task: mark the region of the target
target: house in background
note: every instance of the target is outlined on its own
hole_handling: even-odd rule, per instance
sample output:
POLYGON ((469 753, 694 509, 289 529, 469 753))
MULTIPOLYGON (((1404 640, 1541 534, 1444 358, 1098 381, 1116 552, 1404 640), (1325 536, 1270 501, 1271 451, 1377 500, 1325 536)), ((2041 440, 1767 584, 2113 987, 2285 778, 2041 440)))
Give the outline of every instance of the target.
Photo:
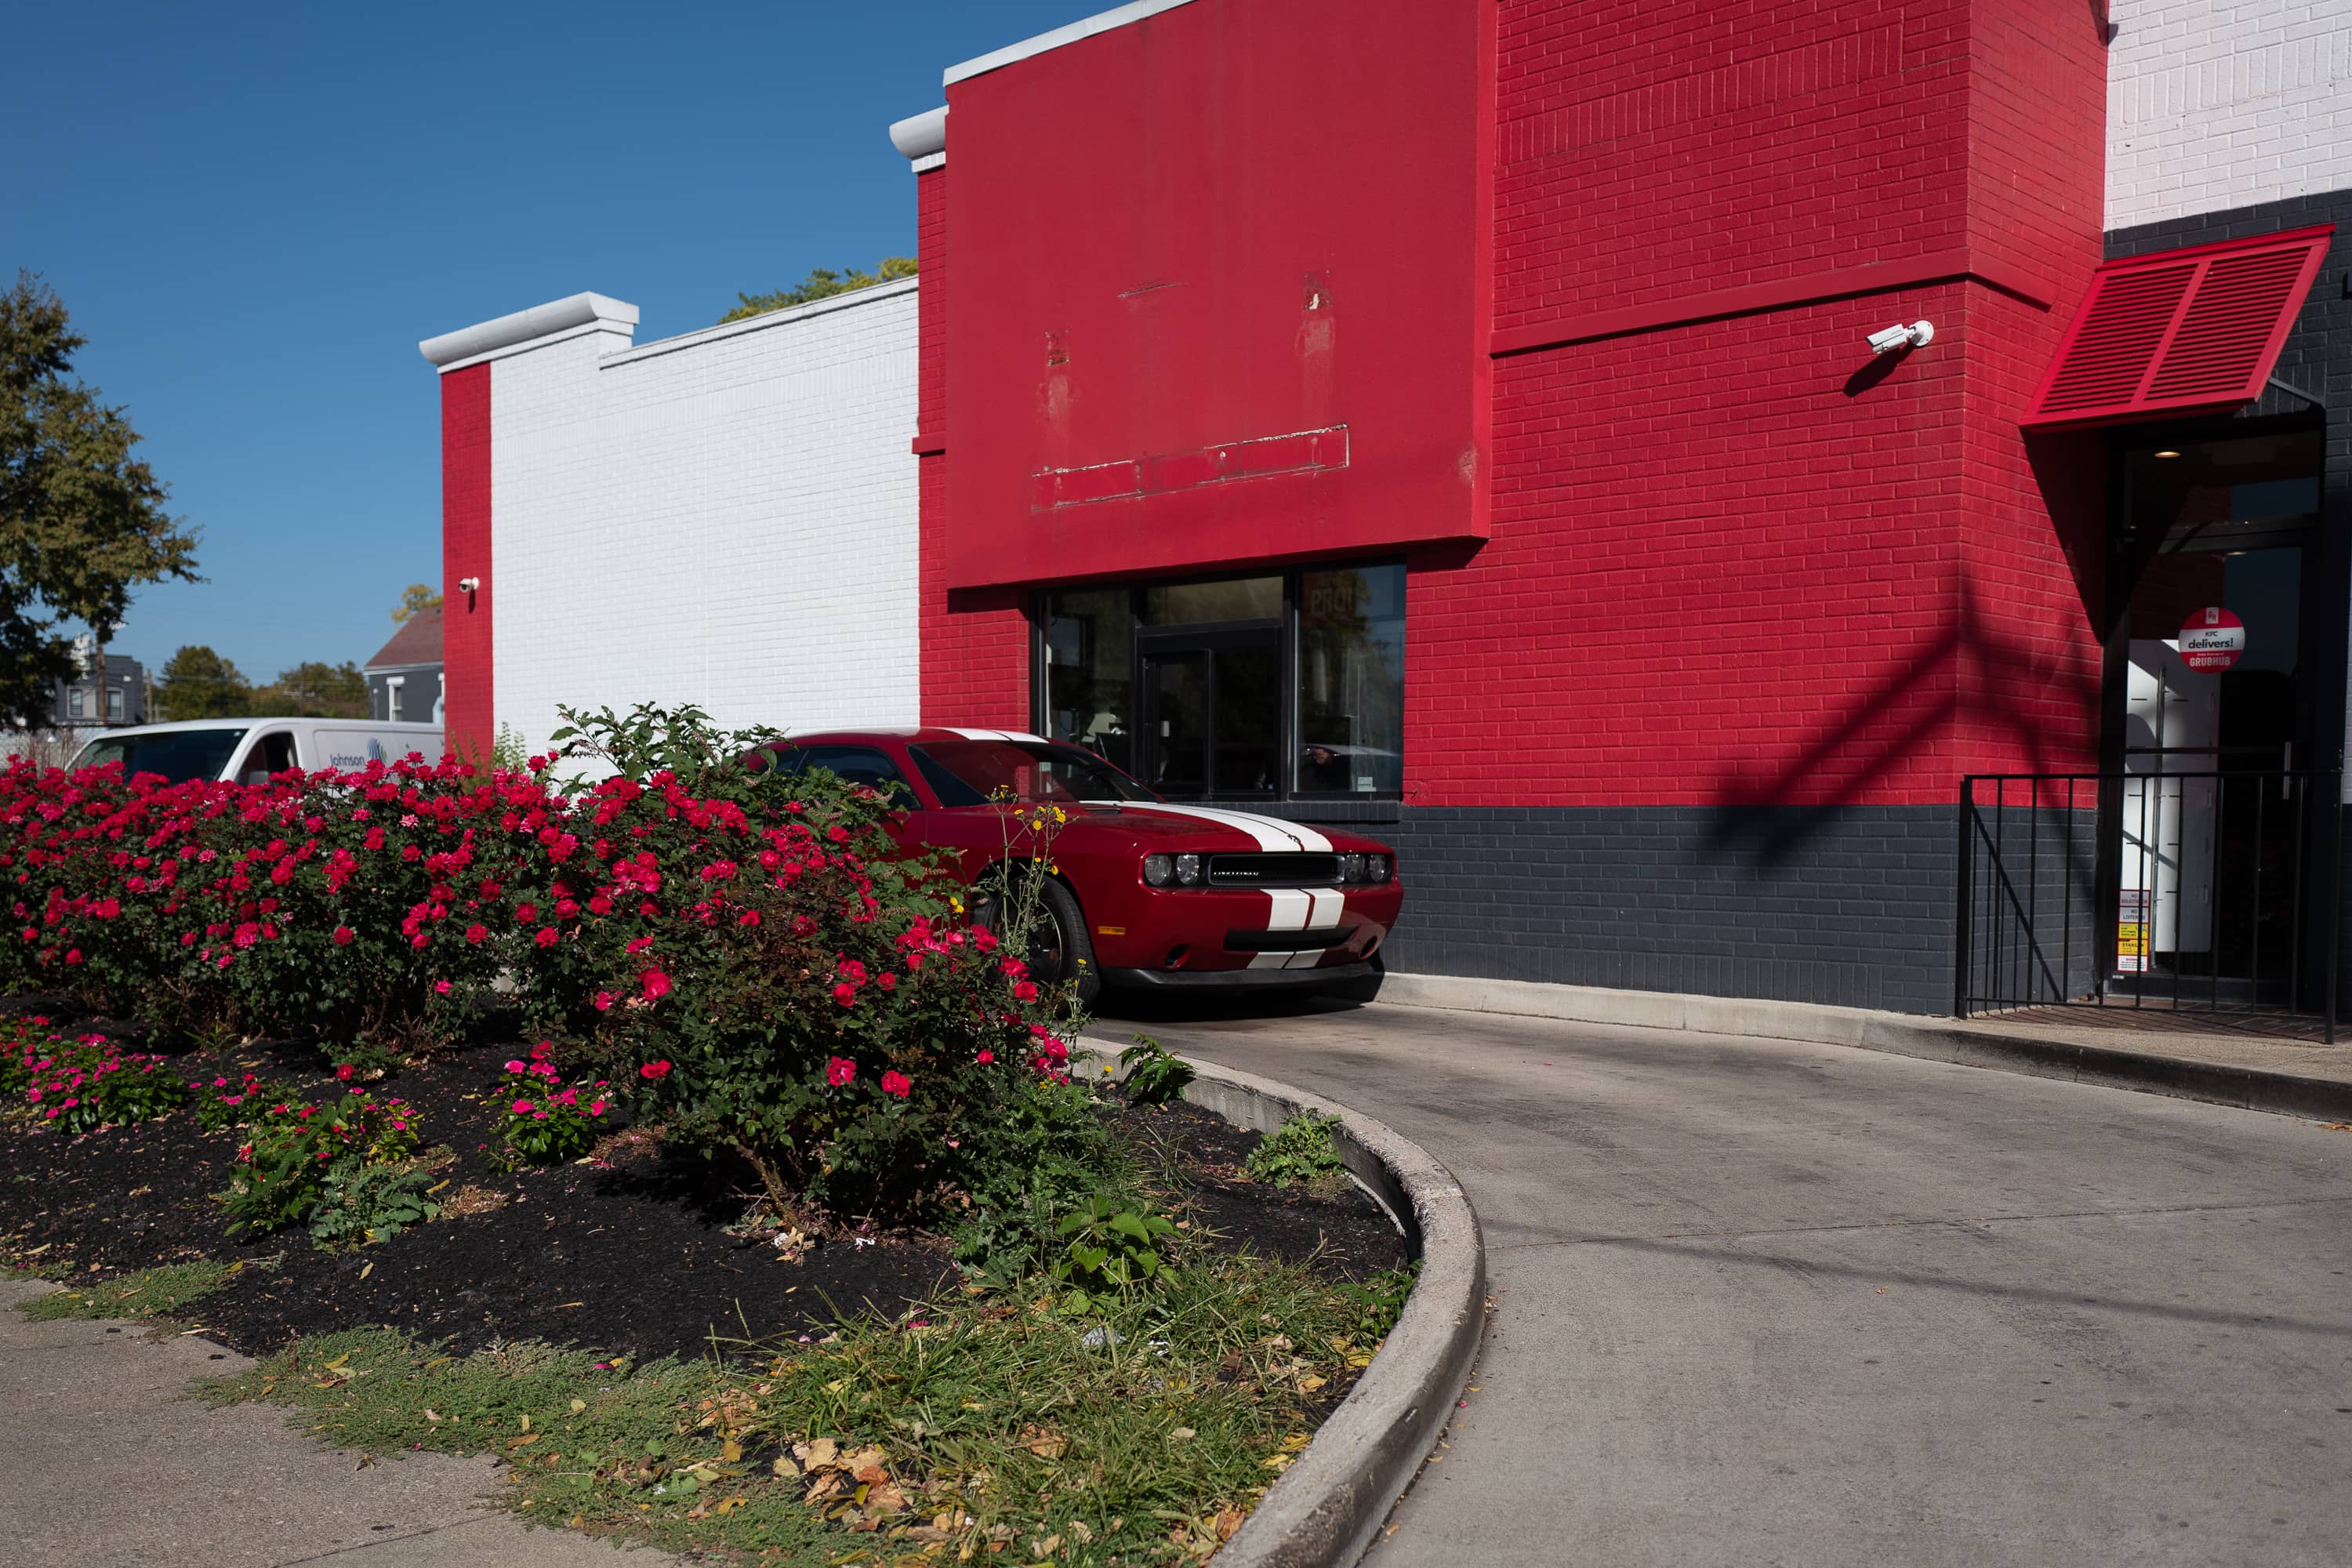
POLYGON ((143 666, 134 658, 119 655, 98 655, 93 644, 76 647, 81 673, 57 687, 52 722, 60 730, 144 724, 148 720, 147 679, 143 666))
POLYGON ((381 721, 441 722, 443 718, 443 608, 437 604, 416 610, 363 668, 369 696, 369 718, 381 721))

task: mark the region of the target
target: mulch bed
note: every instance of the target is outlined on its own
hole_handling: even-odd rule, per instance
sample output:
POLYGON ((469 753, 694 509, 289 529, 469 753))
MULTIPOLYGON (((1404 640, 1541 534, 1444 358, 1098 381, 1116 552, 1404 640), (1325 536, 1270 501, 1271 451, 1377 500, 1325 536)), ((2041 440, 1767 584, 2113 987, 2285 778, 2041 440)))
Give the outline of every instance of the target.
MULTIPOLYGON (((755 1184, 744 1173, 625 1140, 604 1163, 503 1173, 488 1157, 493 1111, 482 1101, 516 1047, 478 1046, 371 1087, 412 1102, 427 1140, 456 1151, 439 1202, 467 1193, 469 1213, 409 1229, 387 1242, 344 1253, 319 1251, 300 1228, 243 1243, 228 1238, 215 1194, 226 1187, 240 1133, 202 1133, 187 1112, 68 1140, 15 1120, 0 1127, 0 1260, 106 1275, 202 1258, 250 1260, 237 1277, 190 1310, 213 1336, 247 1353, 268 1353, 296 1337, 376 1323, 403 1328, 465 1352, 496 1342, 537 1338, 650 1358, 800 1333, 865 1310, 894 1316, 958 1279, 945 1242, 934 1236, 873 1230, 831 1237, 789 1262, 761 1240, 727 1234, 755 1184)), ((1162 1189, 1218 1248, 1307 1260, 1339 1277, 1357 1278, 1404 1264, 1404 1242, 1381 1208, 1352 1188, 1331 1202, 1234 1179, 1257 1138, 1192 1106, 1115 1109, 1110 1115, 1162 1189)), ((250 1070, 322 1098, 341 1091, 312 1047, 242 1046, 219 1058, 181 1061, 188 1076, 250 1070)), ((1 1012, 46 1011, 57 1026, 94 1027, 51 997, 0 1003, 1 1012)))

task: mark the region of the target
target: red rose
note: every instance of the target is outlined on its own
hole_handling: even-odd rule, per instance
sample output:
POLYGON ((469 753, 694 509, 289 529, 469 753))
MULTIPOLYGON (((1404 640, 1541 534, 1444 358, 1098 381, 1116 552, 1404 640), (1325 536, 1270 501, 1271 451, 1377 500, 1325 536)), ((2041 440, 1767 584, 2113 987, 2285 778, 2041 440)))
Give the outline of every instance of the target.
POLYGON ((640 1068, 640 1076, 646 1079, 657 1082, 666 1078, 671 1070, 671 1064, 667 1060, 658 1060, 644 1064, 640 1068))
POLYGON ((910 1079, 894 1070, 884 1072, 880 1080, 880 1086, 884 1092, 903 1100, 908 1096, 912 1087, 910 1079))
POLYGON ((351 927, 340 925, 331 933, 332 940, 336 945, 347 945, 355 939, 355 933, 351 927))
POLYGON ((837 1057, 829 1058, 826 1072, 826 1079, 828 1085, 838 1088, 847 1086, 854 1080, 856 1069, 855 1062, 837 1057))
POLYGON ((655 968, 648 968, 641 973, 640 978, 643 994, 647 1000, 656 1000, 667 994, 671 988, 670 979, 664 972, 655 968))

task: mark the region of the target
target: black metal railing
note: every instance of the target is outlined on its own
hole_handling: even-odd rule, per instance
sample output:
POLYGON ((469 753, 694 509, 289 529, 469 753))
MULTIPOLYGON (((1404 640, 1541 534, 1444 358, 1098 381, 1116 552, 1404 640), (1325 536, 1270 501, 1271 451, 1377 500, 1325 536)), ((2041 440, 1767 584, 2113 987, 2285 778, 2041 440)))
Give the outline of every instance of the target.
POLYGON ((1954 1010, 1959 1016, 2045 1006, 2131 1007, 2191 1014, 2302 1014, 2314 1016, 2333 1042, 2340 942, 2340 773, 2330 770, 2160 770, 2176 758, 2154 753, 2119 773, 1972 775, 1963 780, 1959 809, 1954 1010))

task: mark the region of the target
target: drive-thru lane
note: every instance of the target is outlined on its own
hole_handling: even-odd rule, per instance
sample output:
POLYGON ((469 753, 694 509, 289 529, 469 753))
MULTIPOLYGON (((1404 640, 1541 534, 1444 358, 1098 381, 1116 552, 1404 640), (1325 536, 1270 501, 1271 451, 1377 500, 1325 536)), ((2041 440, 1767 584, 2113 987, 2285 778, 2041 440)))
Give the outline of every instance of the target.
POLYGON ((1115 1041, 1144 1028, 1177 1049, 1314 1089, 1386 1121, 1451 1164, 1485 1225, 1495 1308, 1474 1391, 1370 1564, 1839 1564, 2344 1563, 2352 1520, 2352 1133, 2280 1117, 1834 1047, 1376 1005, 1276 1017, 1108 1015, 1094 1032, 1115 1041))

